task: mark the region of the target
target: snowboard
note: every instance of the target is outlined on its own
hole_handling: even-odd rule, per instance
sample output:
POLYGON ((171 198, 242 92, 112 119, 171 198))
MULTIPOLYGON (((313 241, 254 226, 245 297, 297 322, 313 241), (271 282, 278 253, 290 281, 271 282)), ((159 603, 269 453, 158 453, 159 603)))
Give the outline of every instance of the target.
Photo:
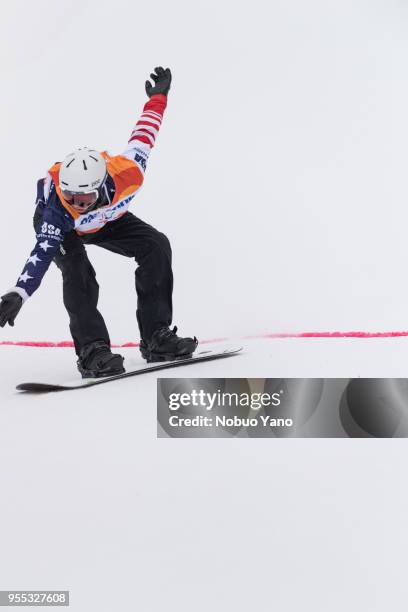
POLYGON ((121 379, 148 373, 154 371, 158 371, 212 360, 224 358, 238 354, 242 349, 242 347, 229 347, 218 347, 214 350, 202 348, 195 352, 191 357, 183 359, 179 359, 171 361, 159 362, 143 365, 139 367, 135 367, 123 373, 109 377, 81 379, 76 381, 60 384, 33 382, 21 383, 15 388, 20 391, 39 393, 43 393, 87 388, 107 383, 121 379))

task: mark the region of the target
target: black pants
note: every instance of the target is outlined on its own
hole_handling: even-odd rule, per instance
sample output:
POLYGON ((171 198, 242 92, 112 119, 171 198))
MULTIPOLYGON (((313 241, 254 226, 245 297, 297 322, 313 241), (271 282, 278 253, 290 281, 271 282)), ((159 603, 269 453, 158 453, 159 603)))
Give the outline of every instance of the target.
POLYGON ((95 271, 88 258, 84 245, 89 244, 96 245, 123 256, 135 258, 138 265, 135 275, 137 298, 137 317, 141 338, 148 341, 155 330, 162 326, 170 326, 172 319, 172 302, 173 280, 171 261, 171 248, 167 237, 129 212, 117 220, 107 223, 100 231, 80 237, 74 230, 65 237, 60 253, 53 259, 63 274, 63 301, 69 315, 70 329, 77 354, 87 344, 100 338, 110 344, 109 335, 103 317, 97 308, 99 291, 99 286, 96 280, 95 271))

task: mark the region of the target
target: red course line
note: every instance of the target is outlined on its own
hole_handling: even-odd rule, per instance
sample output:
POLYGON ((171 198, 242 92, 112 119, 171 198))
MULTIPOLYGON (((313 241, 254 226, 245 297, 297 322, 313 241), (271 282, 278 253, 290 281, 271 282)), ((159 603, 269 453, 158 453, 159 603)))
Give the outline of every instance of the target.
MULTIPOLYGON (((270 339, 329 338, 355 338, 359 339, 380 338, 389 338, 408 337, 408 331, 371 332, 357 331, 342 332, 338 331, 330 332, 310 332, 288 333, 269 333, 245 337, 248 339, 270 339)), ((0 346, 12 346, 50 348, 73 348, 73 341, 67 341, 51 342, 47 341, 0 341, 0 346)), ((112 348, 119 348, 138 347, 140 343, 130 342, 119 344, 112 344, 112 348)), ((230 340, 227 338, 216 338, 200 341, 200 344, 205 344, 230 340)))
MULTIPOLYGON (((61 341, 57 342, 41 341, 1 341, 0 346, 20 346, 27 347, 64 348, 73 348, 74 346, 73 341, 61 341)), ((140 345, 137 343, 128 342, 123 344, 111 344, 112 348, 127 347, 137 347, 140 345)))
POLYGON ((259 336, 252 336, 252 337, 277 339, 288 338, 357 338, 361 339, 376 338, 383 338, 408 337, 408 331, 371 332, 357 331, 342 332, 338 331, 332 332, 311 332, 289 333, 270 333, 259 336))

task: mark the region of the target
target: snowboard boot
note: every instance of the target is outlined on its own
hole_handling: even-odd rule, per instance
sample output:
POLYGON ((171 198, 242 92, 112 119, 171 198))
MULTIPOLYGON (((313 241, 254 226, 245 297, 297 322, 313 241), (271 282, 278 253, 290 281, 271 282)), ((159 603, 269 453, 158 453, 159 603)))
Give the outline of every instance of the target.
POLYGON ((86 345, 80 352, 77 364, 79 370, 83 378, 91 378, 106 377, 120 374, 125 372, 123 365, 124 358, 118 354, 113 354, 110 349, 109 345, 102 340, 98 340, 86 345))
POLYGON ((177 326, 172 329, 166 326, 160 328, 154 332, 149 342, 142 340, 140 344, 140 349, 142 357, 146 359, 148 363, 163 361, 169 361, 190 358, 197 347, 198 342, 196 337, 192 338, 188 337, 184 338, 177 336, 177 326))

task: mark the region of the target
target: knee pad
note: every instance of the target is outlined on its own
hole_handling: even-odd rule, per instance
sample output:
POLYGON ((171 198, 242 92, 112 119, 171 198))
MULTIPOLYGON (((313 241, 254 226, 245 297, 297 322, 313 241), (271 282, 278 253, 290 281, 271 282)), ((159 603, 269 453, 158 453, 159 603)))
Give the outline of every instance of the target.
POLYGON ((171 248, 170 242, 166 235, 163 233, 159 232, 158 235, 158 244, 163 251, 171 258, 172 251, 171 248))

